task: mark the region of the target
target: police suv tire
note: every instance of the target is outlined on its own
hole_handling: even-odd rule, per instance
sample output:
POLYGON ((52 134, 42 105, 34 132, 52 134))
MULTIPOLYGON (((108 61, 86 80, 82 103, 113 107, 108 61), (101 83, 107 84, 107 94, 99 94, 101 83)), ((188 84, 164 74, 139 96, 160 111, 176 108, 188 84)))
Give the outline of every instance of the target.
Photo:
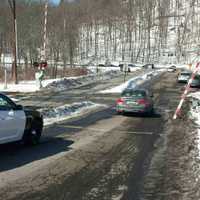
POLYGON ((35 122, 37 123, 34 123, 31 127, 27 132, 26 134, 25 132, 23 139, 23 143, 26 145, 35 145, 39 144, 41 136, 42 131, 42 127, 40 122, 35 122))
POLYGON ((125 112, 123 111, 117 111, 117 115, 124 115, 125 112))

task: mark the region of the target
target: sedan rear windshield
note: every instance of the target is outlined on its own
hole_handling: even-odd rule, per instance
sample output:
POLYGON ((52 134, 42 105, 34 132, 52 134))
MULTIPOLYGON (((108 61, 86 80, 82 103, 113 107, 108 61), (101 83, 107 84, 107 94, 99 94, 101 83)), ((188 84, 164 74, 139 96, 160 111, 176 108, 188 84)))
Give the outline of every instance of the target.
POLYGON ((143 97, 141 98, 146 97, 146 92, 145 91, 135 90, 125 90, 122 94, 123 97, 131 97, 140 98, 143 97))
POLYGON ((184 72, 186 73, 181 73, 182 76, 191 76, 191 73, 190 73, 184 72))

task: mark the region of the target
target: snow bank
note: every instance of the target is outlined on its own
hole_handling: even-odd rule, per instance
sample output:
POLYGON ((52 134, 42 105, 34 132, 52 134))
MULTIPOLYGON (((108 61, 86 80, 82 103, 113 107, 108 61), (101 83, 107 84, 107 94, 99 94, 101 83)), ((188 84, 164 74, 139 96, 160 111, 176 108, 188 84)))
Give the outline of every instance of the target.
MULTIPOLYGON (((5 88, 5 84, 1 83, 0 84, 0 91, 3 92, 17 92, 26 93, 35 92, 40 90, 39 86, 35 80, 31 81, 21 81, 17 84, 7 84, 7 88, 5 88)), ((43 87, 47 87, 50 84, 56 81, 59 81, 63 79, 59 78, 57 79, 49 79, 42 81, 42 83, 43 87)), ((75 77, 70 77, 67 79, 75 79, 75 77)))
POLYGON ((91 72, 96 73, 98 69, 99 72, 104 73, 110 71, 120 71, 120 67, 116 66, 110 67, 104 66, 106 67, 89 66, 86 68, 89 69, 91 72))
POLYGON ((151 78, 156 76, 162 72, 166 70, 163 69, 159 69, 161 70, 152 71, 143 73, 142 75, 135 77, 131 79, 130 79, 124 83, 120 85, 113 88, 101 91, 99 93, 107 94, 108 93, 121 93, 124 89, 129 88, 135 88, 140 85, 147 81, 149 81, 151 78))
POLYGON ((101 80, 108 80, 119 75, 120 72, 115 70, 111 70, 103 73, 95 74, 91 74, 86 76, 82 76, 75 79, 71 78, 72 79, 65 78, 55 81, 54 81, 46 86, 47 89, 58 90, 70 89, 83 85, 95 82, 101 80))
POLYGON ((156 69, 157 68, 161 68, 165 69, 171 67, 172 66, 176 66, 177 69, 181 69, 181 68, 185 69, 189 69, 189 65, 187 64, 155 64, 156 69))
POLYGON ((192 99, 192 103, 190 113, 191 118, 195 121, 196 124, 200 126, 200 92, 194 92, 196 93, 192 93, 187 96, 190 97, 192 99))
POLYGON ((192 104, 190 112, 190 118, 196 123, 197 127, 197 143, 199 151, 199 159, 200 157, 200 92, 195 92, 197 93, 193 93, 187 96, 191 97, 192 100, 192 104))
POLYGON ((74 103, 70 105, 68 104, 54 108, 47 108, 39 110, 43 115, 44 121, 44 126, 50 125, 55 123, 60 122, 64 120, 78 116, 88 111, 98 107, 105 107, 105 105, 101 104, 96 104, 90 101, 86 101, 82 102, 74 103))
MULTIPOLYGON (((3 92, 21 92, 26 93, 31 92, 35 92, 40 90, 39 85, 35 82, 37 81, 22 81, 17 84, 7 84, 7 88, 4 87, 6 86, 2 83, 0 83, 0 91, 3 92)), ((42 83, 43 86, 45 87, 52 82, 56 81, 57 80, 59 79, 50 79, 48 80, 44 80, 42 83)))
MULTIPOLYGON (((57 89, 59 90, 72 88, 81 85, 96 81, 101 79, 104 80, 109 79, 119 74, 119 71, 111 70, 109 70, 104 73, 96 74, 92 74, 84 76, 76 77, 70 77, 54 79, 50 79, 42 81, 43 88, 42 89, 46 88, 47 89, 57 89)), ((17 92, 26 93, 35 92, 41 90, 39 87, 39 86, 35 80, 33 81, 22 81, 18 83, 20 84, 7 84, 7 88, 6 89, 4 83, 0 83, 0 91, 3 92, 17 92)))

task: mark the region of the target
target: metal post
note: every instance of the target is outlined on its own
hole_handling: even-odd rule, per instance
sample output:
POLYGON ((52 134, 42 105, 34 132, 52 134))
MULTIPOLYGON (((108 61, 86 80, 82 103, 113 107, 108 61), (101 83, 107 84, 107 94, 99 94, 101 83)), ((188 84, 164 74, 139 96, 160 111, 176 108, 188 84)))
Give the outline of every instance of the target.
POLYGON ((18 31, 17 26, 18 28, 17 24, 17 20, 15 18, 15 39, 16 53, 16 66, 18 66, 18 62, 17 64, 18 60, 18 31))
POLYGON ((16 11, 16 2, 17 1, 13 0, 13 14, 14 22, 13 27, 14 25, 13 29, 14 27, 14 64, 13 68, 14 66, 13 71, 14 69, 13 74, 13 80, 15 84, 18 84, 17 69, 17 26, 16 11))
POLYGON ((42 65, 43 62, 46 62, 47 57, 46 55, 46 51, 47 35, 47 24, 48 8, 48 0, 45 0, 44 16, 44 26, 43 41, 43 46, 41 52, 40 58, 39 73, 38 71, 35 75, 36 79, 36 84, 38 80, 39 82, 39 88, 42 88, 42 82, 44 74, 44 69, 42 65))
POLYGON ((4 89, 7 89, 7 69, 5 67, 4 72, 4 89))
POLYGON ((16 0, 8 0, 8 2, 10 6, 13 17, 13 33, 14 31, 13 38, 13 53, 14 59, 13 68, 13 72, 12 77, 15 84, 19 83, 18 82, 17 69, 17 48, 18 50, 17 43, 17 25, 16 10, 16 0))
POLYGON ((46 61, 46 50, 47 36, 47 23, 48 9, 48 0, 46 0, 45 3, 45 9, 44 13, 45 11, 44 18, 44 29, 43 42, 43 46, 41 58, 42 61, 46 61))
POLYGON ((3 53, 2 56, 2 62, 4 70, 4 89, 7 89, 7 71, 5 61, 5 57, 3 53))

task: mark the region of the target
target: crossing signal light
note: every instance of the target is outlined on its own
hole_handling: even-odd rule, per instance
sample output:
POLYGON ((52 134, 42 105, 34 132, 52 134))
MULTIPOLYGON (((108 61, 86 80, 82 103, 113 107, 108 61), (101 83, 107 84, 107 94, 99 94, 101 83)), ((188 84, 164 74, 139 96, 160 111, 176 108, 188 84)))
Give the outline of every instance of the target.
POLYGON ((39 63, 38 62, 34 62, 33 65, 35 68, 38 67, 39 67, 39 63))
POLYGON ((33 65, 35 68, 46 68, 48 65, 46 61, 41 61, 43 62, 38 63, 40 62, 34 62, 33 65))
POLYGON ((42 62, 40 64, 41 69, 42 68, 46 68, 48 65, 46 61, 42 62))

